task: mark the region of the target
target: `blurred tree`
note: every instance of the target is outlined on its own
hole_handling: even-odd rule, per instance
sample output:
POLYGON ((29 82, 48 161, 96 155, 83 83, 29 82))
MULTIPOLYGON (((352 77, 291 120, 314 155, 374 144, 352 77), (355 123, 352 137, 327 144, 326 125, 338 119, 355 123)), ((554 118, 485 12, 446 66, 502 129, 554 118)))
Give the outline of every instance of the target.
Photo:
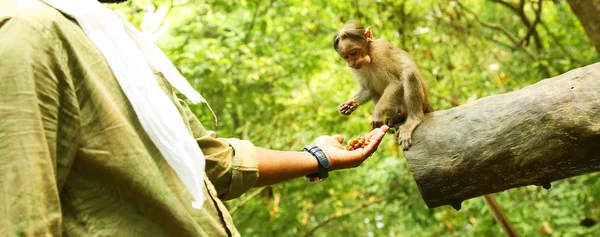
POLYGON ((581 22, 587 34, 591 40, 597 51, 600 55, 600 1, 592 1, 572 0, 568 0, 569 3, 573 11, 581 22))

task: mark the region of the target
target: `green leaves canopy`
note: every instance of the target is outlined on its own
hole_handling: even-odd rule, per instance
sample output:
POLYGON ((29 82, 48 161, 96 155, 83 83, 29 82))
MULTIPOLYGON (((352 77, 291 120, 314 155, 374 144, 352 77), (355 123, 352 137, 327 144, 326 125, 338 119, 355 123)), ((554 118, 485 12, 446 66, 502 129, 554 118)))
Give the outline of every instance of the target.
MULTIPOLYGON (((249 139, 256 145, 276 149, 299 150, 319 135, 341 133, 349 139, 368 132, 372 103, 360 108, 351 116, 345 118, 337 112, 337 105, 347 99, 356 86, 343 61, 332 48, 332 35, 349 19, 371 26, 376 37, 385 38, 408 52, 420 66, 430 87, 430 100, 437 110, 447 109, 486 96, 514 90, 577 67, 593 63, 600 59, 568 4, 562 1, 543 1, 540 21, 534 29, 540 41, 536 43, 532 34, 525 42, 529 30, 519 15, 498 1, 396 1, 388 0, 366 1, 302 1, 296 0, 214 1, 146 0, 111 6, 152 36, 180 70, 207 99, 220 119, 217 127, 206 105, 196 105, 192 108, 206 127, 216 131, 219 136, 249 139), (513 39, 523 40, 523 44, 514 44, 513 39)), ((394 136, 390 133, 373 157, 357 169, 334 172, 326 182, 314 184, 299 179, 252 192, 239 199, 228 202, 236 224, 243 236, 494 236, 503 235, 500 227, 491 216, 482 199, 467 200, 459 212, 447 207, 427 209, 413 180, 404 158, 396 145, 394 136)), ((533 186, 514 189, 495 195, 519 233, 524 236, 541 235, 549 230, 539 230, 545 221, 557 236, 600 235, 600 225, 584 226, 582 220, 597 222, 600 213, 600 180, 597 173, 553 183, 553 188, 547 191, 533 186)), ((530 23, 534 22, 538 4, 534 1, 525 3, 523 13, 530 23)))

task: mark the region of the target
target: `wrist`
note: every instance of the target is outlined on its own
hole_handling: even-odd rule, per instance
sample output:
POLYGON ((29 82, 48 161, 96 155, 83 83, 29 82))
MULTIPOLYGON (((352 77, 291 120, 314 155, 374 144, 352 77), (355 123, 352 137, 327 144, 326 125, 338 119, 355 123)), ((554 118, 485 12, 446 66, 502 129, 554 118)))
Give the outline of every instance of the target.
POLYGON ((331 164, 330 166, 330 161, 326 154, 318 146, 314 145, 306 145, 303 150, 307 152, 313 156, 316 160, 318 164, 318 167, 317 172, 306 175, 306 177, 307 181, 312 182, 317 182, 325 180, 328 176, 328 172, 330 171, 331 164))

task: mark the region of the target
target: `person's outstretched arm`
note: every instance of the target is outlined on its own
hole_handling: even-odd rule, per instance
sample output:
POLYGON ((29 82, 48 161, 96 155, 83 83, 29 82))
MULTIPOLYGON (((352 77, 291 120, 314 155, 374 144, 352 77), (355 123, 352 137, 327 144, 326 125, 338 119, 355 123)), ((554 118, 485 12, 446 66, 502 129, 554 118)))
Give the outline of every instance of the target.
MULTIPOLYGON (((315 157, 306 151, 284 151, 272 150, 264 148, 256 147, 256 156, 258 163, 259 176, 254 186, 257 187, 277 183, 294 178, 308 175, 318 171, 318 163, 315 157)), ((380 128, 375 129, 365 136, 371 142, 364 148, 360 148, 350 151, 346 151, 342 145, 344 138, 340 135, 318 137, 313 143, 324 151, 330 163, 329 171, 357 167, 375 151, 389 127, 385 125, 380 128)))

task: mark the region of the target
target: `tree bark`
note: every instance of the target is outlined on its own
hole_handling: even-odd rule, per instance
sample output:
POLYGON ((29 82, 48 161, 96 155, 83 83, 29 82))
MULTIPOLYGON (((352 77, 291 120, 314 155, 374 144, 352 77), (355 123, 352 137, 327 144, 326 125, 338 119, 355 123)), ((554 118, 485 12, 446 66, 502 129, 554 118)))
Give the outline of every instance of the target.
POLYGON ((600 53, 600 1, 578 0, 568 0, 569 3, 573 11, 578 18, 585 30, 592 43, 595 47, 599 55, 600 53))
POLYGON ((482 98, 472 103, 446 110, 429 113, 413 134, 411 148, 404 153, 424 200, 430 209, 447 204, 459 209, 463 200, 526 185, 541 185, 549 189, 551 181, 558 180, 600 170, 600 62, 591 65, 573 70, 553 78, 543 80, 535 84, 514 92, 482 98))

